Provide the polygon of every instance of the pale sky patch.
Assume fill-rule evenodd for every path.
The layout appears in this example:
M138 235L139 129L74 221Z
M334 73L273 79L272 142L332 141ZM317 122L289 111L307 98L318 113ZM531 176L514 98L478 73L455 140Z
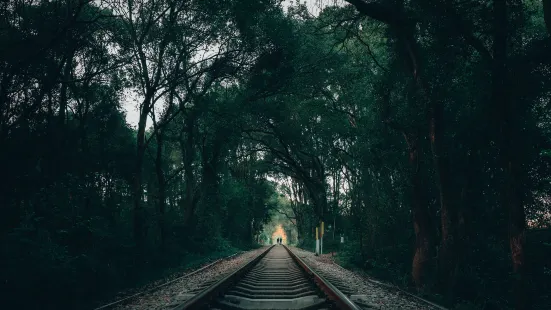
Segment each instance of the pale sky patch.
M129 126L133 128L137 128L139 117L139 106L143 99L143 97L133 90L127 88L122 99L122 107L126 115L126 121ZM313 16L317 16L322 9L328 6L337 5L344 5L345 1L341 0L300 0L299 3L305 3L309 11ZM296 4L297 0L285 0L282 4L285 11L292 5ZM152 118L148 117L146 130L152 127ZM207 55L202 57L207 57Z

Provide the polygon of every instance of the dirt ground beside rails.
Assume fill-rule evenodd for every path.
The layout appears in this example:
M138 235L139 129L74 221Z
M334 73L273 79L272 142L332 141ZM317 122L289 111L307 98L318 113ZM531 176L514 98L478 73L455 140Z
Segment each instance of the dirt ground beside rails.
M268 248L266 247L261 248L241 253L229 259L225 259L206 269L173 282L168 285L162 287L134 298L128 302L111 309L133 309L142 310L149 309L153 310L170 309L190 298L194 294L196 290L200 290L202 286L217 280L236 270Z
M421 310L445 309L434 305L434 306L423 302L407 294L396 289L390 288L384 285L375 283L359 274L344 268L335 263L331 253L318 256L311 252L294 247L290 249L313 269L323 277L337 287L359 306L365 309L394 309Z

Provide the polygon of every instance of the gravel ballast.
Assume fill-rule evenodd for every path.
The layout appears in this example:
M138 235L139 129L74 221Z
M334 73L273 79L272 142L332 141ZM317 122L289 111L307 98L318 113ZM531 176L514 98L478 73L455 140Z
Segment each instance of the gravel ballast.
M372 282L361 275L335 264L328 255L316 256L312 253L295 247L290 247L292 251L318 273L339 288L357 304L364 309L376 309L441 310L442 308L425 303L396 289ZM177 280L160 288L136 297L127 302L112 309L132 309L143 310L147 309L160 310L168 310L190 298L199 291L218 280L236 270L267 249L267 247L242 253L228 259L221 260L212 266L186 277Z
M255 257L267 249L267 247L263 247L255 250L244 252L229 259L225 259L204 270L178 280L151 292L146 293L140 296L135 297L130 301L118 306L112 309L135 309L140 310L151 309L155 310L166 309L170 309L190 298L196 290L200 289L205 284L211 283L236 270Z
M390 288L373 282L352 271L346 269L334 263L328 255L317 256L313 253L294 247L290 247L292 251L320 275L330 282L335 285L353 301L361 307L367 309L401 309L416 310L420 309L441 310L443 308L427 304L396 289ZM338 282L344 284L344 288L342 288L334 282Z

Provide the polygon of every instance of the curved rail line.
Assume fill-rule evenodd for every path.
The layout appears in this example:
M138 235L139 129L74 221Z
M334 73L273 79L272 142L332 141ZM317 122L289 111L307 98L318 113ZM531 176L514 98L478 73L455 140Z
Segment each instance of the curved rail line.
M313 270L289 249L285 246L278 246L274 245L239 269L173 309L173 310L194 309L336 309L361 309L334 286Z

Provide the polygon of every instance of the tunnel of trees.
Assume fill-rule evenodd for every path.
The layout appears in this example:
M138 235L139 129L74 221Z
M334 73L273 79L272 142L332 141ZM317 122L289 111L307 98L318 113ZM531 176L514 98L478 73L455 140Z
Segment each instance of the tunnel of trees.
M146 277L179 264L185 258L250 247L268 234L270 219L279 218L288 237L300 246L313 250L313 229L322 220L331 225L325 236L329 249L342 234L347 242L339 247L338 258L344 263L458 309L529 309L551 304L551 203L550 188L551 140L551 0L459 0L317 1L315 13L309 5L271 0L16 0L0 2L0 290L3 302L21 309L75 309L84 302L91 304ZM126 122L126 110L138 109L135 125Z

